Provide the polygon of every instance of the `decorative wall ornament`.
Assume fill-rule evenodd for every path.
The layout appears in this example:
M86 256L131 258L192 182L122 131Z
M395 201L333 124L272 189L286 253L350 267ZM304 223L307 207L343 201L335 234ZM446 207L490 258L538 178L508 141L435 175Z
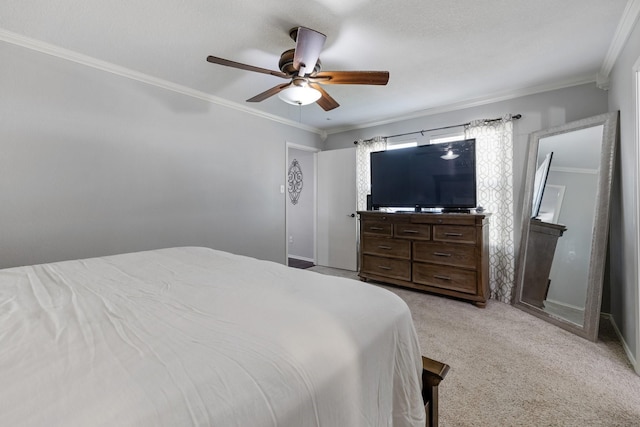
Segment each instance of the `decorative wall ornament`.
M295 205L297 204L303 187L303 174L299 162L295 158L291 163L291 164L288 170L288 193L292 204Z

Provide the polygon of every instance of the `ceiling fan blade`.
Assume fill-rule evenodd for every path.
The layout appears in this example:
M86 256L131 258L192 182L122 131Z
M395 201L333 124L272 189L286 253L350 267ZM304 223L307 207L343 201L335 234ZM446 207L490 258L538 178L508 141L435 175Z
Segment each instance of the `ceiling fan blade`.
M311 81L323 84L352 84L375 85L387 85L389 78L389 71L324 71L318 73L309 79Z
M315 83L309 83L309 86L317 90L321 93L321 97L315 102L326 111L329 111L338 107L339 107L339 103L328 94L319 84Z
M246 102L260 102L274 95L275 95L285 88L291 85L291 83L286 83L279 85L265 91L251 98L246 100Z
M234 68L268 74L279 77L284 78L291 78L288 76L284 73L277 71L267 69L249 65L225 59L213 56L208 56L207 61L211 63L227 66Z
M296 43L293 66L298 71L298 75L301 76L312 72L318 60L321 51L324 45L326 39L325 35L316 31L303 27L299 27L291 32L298 31L295 37Z

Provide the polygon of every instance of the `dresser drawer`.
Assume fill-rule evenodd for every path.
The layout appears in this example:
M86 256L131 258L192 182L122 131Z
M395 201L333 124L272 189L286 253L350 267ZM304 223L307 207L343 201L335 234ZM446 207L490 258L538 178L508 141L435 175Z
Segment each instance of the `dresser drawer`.
M393 227L392 223L388 222L383 222L364 220L362 223L362 230L363 234L374 235L382 235L391 237L393 234Z
M429 264L413 263L413 282L426 285L472 294L476 294L477 290L476 272L473 271Z
M363 253L376 255L380 255L386 257L400 258L409 260L411 257L411 242L407 240L394 239L390 238L366 236L363 238L362 247Z
M409 224L395 224L394 229L394 236L398 237L407 238L418 240L431 240L431 225L419 224Z
M444 225L433 225L433 240L436 241L455 242L472 244L476 244L476 228L472 226Z
M369 273L396 279L404 280L408 281L411 280L411 263L409 260L405 260L386 258L368 255L364 255L361 270L364 273Z
M476 268L476 246L445 243L441 242L413 242L413 260L441 264L445 265L472 268Z

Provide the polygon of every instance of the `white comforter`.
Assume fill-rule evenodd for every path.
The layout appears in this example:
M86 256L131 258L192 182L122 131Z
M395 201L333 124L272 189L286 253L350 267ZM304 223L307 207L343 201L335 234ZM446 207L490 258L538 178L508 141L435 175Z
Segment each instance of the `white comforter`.
M0 426L141 426L292 427L423 426L425 422L420 390L421 358L410 313L404 301L384 289L352 280L331 277L204 248L175 248L0 270Z

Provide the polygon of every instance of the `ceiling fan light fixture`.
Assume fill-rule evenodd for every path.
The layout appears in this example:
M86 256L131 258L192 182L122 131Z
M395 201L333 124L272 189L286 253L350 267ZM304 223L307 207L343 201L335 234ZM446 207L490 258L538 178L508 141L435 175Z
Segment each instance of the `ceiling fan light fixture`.
M451 160L455 159L459 157L459 155L454 153L453 152L451 149L448 149L447 153L441 156L440 157L445 160Z
M322 96L320 91L308 86L303 86L291 85L278 93L278 97L283 100L283 101L293 105L307 105L316 102Z

